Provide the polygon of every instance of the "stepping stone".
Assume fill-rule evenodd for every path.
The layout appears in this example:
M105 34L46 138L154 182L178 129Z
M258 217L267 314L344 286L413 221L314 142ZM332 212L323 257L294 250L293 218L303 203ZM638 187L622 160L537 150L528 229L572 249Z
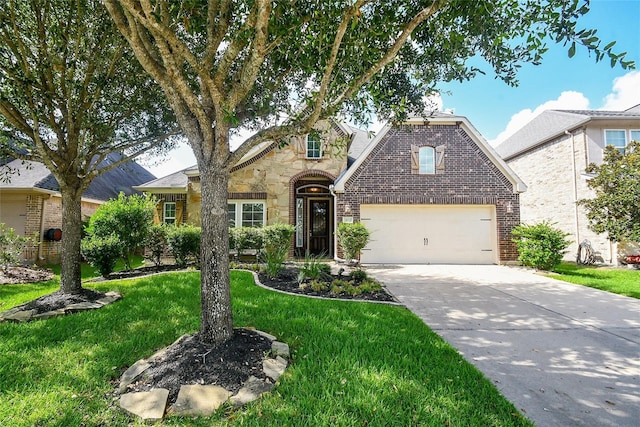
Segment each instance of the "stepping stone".
M240 406L258 399L263 394L272 390L274 386L274 384L266 382L253 376L251 376L237 394L231 397L230 401L235 406Z
M120 405L122 409L131 414L139 417L143 420L153 422L158 421L162 419L166 408L169 391L161 388L152 390L148 392L127 393L122 395L120 399Z
M202 416L209 417L215 411L225 402L229 399L231 393L222 387L211 385L182 385L179 391L177 399L171 410L175 415L184 416Z
M146 359L141 359L134 364L125 371L121 377L118 393L122 394L127 391L127 387L141 374L152 365L145 360Z
M272 351L275 356L279 356L288 357L290 356L290 352L289 345L285 343L277 341L273 341L272 346Z
M276 359L267 359L263 361L263 370L267 376L271 378L275 381L277 381L279 377L285 370L287 365L287 361L278 355Z

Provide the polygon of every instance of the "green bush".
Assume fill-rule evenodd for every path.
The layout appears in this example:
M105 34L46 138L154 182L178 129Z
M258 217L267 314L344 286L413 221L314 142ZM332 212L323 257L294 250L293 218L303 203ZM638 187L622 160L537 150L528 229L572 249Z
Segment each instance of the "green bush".
M16 265L19 263L22 257L22 253L27 244L33 240L31 238L22 236L16 234L14 229L1 222L0 225L0 269L5 270L9 267Z
M186 224L185 225L169 227L167 229L167 243L169 251L175 259L176 264L180 267L186 267L189 262L194 262L199 265L200 255L201 228Z
M167 248L168 243L167 239L168 235L167 225L162 223L160 224L154 224L149 230L146 241L146 247L149 253L148 257L156 266L160 266L162 262L161 260L162 256Z
M311 254L307 251L305 255L305 260L303 264L300 268L300 273L307 279L315 280L321 278L322 275L330 275L331 271L331 268L328 264L320 262L319 257Z
M566 239L569 234L553 227L554 225L544 220L542 223L531 225L521 224L513 229L512 234L514 236L513 241L516 245L519 253L519 259L523 265L543 270L551 270L555 267L560 264L565 250L571 242Z
M340 245L345 254L345 257L349 260L358 260L361 250L368 244L370 237L370 231L361 223L340 223L336 234Z
M360 283L367 279L368 278L367 274L364 270L360 269L356 269L358 270L353 270L349 275L350 279L355 281L356 282Z
M285 260L287 259L291 245L291 240L295 231L295 226L286 224L274 224L263 228L263 243L264 241L263 255L266 265L266 273L272 277L276 277L281 270Z
M248 250L255 250L257 254L262 248L264 244L263 241L263 228L247 227L234 227L229 230L230 239L230 248L235 249L238 258Z
M91 217L86 231L89 237L104 238L114 235L122 242L122 256L128 269L131 269L130 257L136 249L144 245L150 229L153 224L153 219L155 207L155 201L151 196L136 195L126 196L121 192L117 199L113 199L100 206Z
M113 271L117 261L122 255L124 247L120 239L115 234L105 237L101 237L93 236L83 239L81 243L81 252L84 258L105 278L109 276Z

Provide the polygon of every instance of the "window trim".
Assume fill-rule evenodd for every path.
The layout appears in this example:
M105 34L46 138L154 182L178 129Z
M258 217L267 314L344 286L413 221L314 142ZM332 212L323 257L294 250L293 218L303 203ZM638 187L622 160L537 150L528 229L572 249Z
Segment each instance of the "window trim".
M233 200L228 200L227 205L235 205L235 223L233 226L229 223L229 227L238 228L243 227L247 227L243 223L243 217L242 219L243 209L243 205L254 204L262 204L262 222L257 228L265 227L267 218L266 200L239 200L235 199Z
M321 138L317 135L311 134L307 134L305 140L305 155L307 159L311 159L315 160L323 158L322 142ZM310 149L309 145L310 137L317 138L318 147L316 148ZM311 156L310 153L311 151L316 152L317 150L318 156Z
M418 175L434 175L436 172L436 151L434 147L430 146L421 146L418 151ZM423 164L423 153L430 153L431 155L430 160L427 155L424 156L425 160Z
M165 224L170 224L175 225L177 222L177 202L164 202L163 207L163 215L162 222ZM168 217L167 214L167 207L169 206L173 206L173 217ZM171 219L174 221L172 222L167 222L167 219Z
M620 153L624 154L629 143L630 139L629 140L631 130L627 129L616 129L610 128L612 129L603 129L603 134L604 132L603 138L604 146L603 151L609 145L614 146ZM622 132L624 136L624 146L621 147L607 142L607 132Z

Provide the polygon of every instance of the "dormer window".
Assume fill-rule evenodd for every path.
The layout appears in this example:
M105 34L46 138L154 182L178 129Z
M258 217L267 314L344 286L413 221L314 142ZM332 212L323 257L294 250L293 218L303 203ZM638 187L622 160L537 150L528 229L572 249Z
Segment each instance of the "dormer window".
M307 135L306 148L306 157L310 159L318 159L322 158L322 148L320 136L318 133L311 133Z

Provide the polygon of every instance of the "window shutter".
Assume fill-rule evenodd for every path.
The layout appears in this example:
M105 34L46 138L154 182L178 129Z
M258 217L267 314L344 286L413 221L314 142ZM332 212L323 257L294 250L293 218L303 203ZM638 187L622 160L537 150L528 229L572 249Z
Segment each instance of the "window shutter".
M411 174L419 174L419 147L415 145L411 145Z
M436 174L443 173L444 173L445 167L444 156L445 158L445 145L440 145L436 147L435 146L436 158Z
M160 224L162 221L162 216L163 202L158 202L155 209L154 210L154 219L153 217L154 224Z
M178 225L182 223L184 202L180 201L176 202L176 215L175 224Z

